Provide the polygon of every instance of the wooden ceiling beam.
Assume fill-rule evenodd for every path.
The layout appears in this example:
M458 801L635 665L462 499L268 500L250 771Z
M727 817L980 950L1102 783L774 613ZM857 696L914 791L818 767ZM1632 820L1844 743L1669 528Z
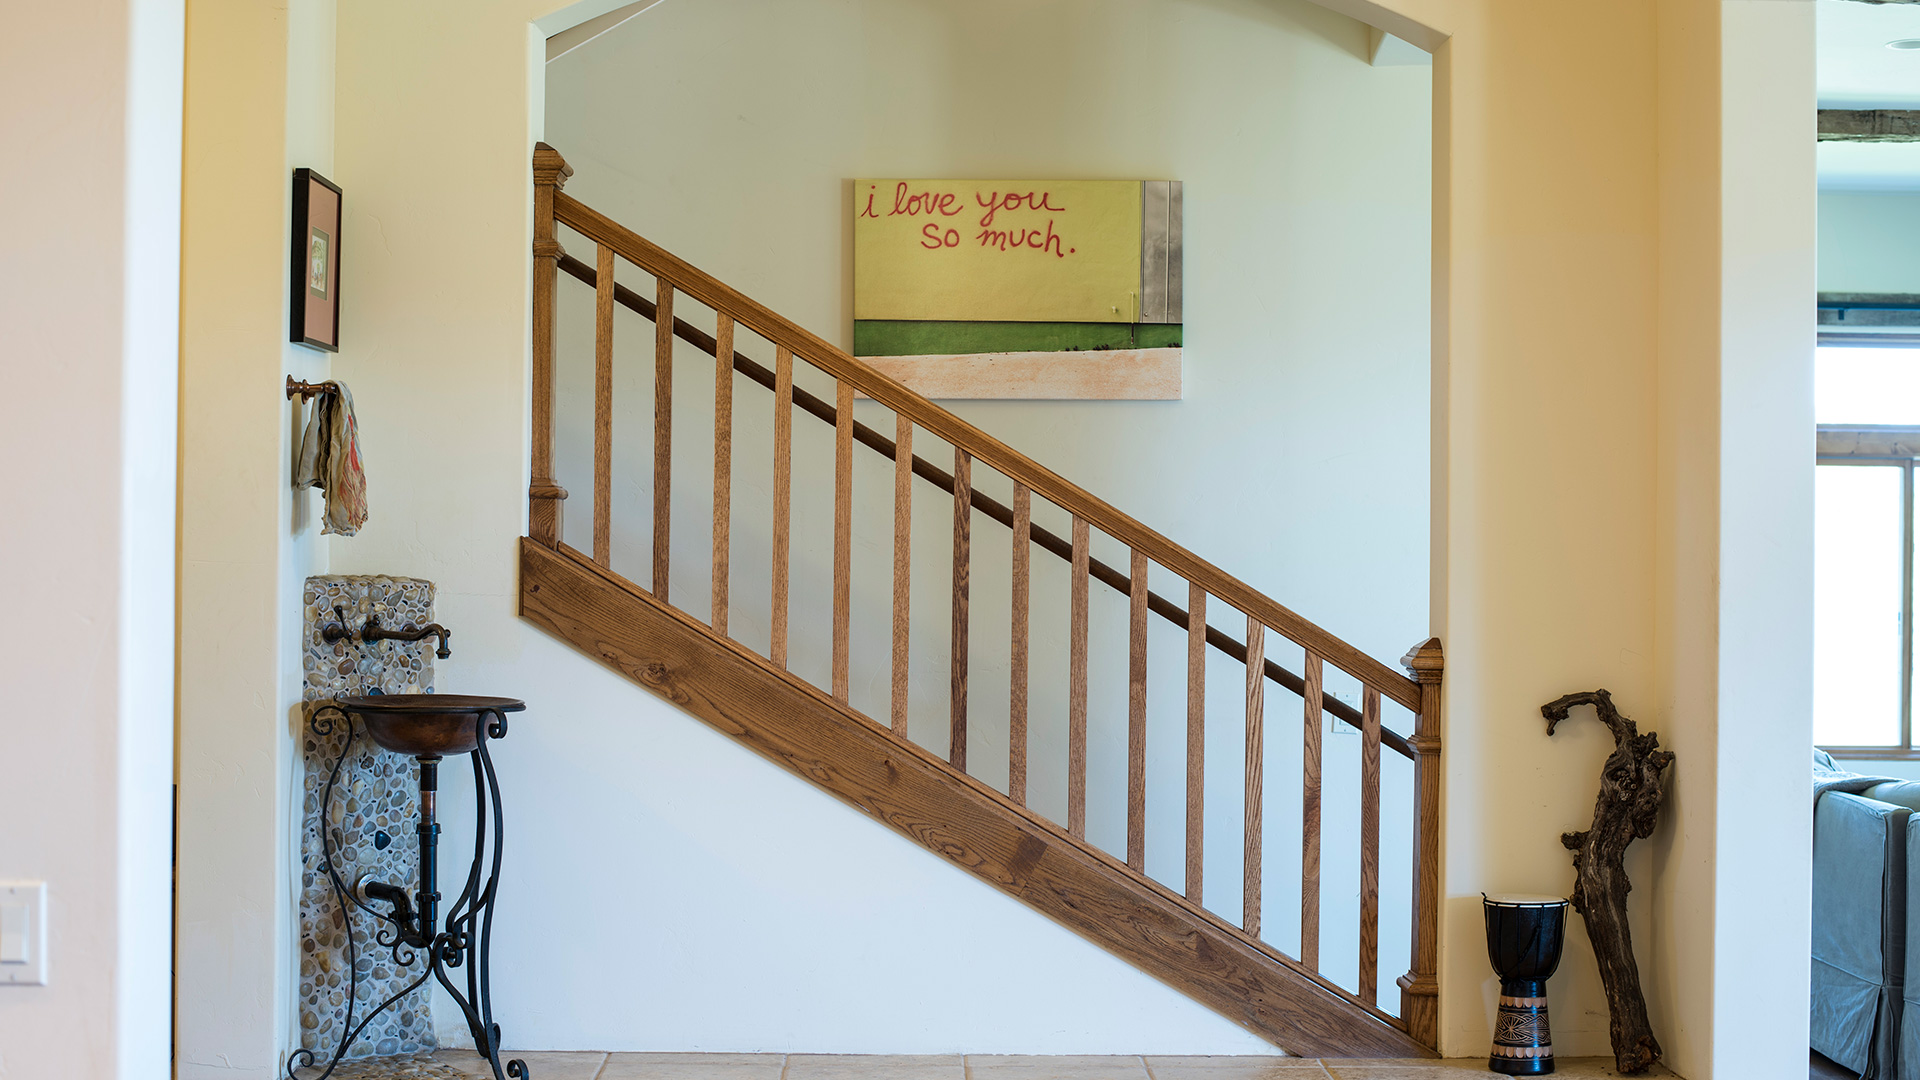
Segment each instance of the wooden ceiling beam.
M1920 142L1920 110L1906 109L1874 109L1870 110L1820 109L1818 113L1818 140L1822 142L1835 141L1864 142ZM1883 2L1920 3L1920 0L1858 0L1858 2Z

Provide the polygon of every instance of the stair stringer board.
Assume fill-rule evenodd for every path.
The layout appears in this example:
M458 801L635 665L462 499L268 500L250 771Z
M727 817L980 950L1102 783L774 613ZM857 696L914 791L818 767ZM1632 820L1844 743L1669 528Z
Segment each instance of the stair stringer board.
M522 538L521 615L644 687L1031 906L1130 963L1292 1053L1320 1057L1433 1057L1434 1053L1375 1011L1366 1009L1183 898L1132 871L919 748L896 740L884 729L699 623L568 549L557 552Z

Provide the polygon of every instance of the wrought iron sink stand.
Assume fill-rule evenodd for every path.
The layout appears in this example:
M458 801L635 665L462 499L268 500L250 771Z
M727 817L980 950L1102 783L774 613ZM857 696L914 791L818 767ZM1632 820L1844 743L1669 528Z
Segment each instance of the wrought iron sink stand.
M496 1080L530 1080L530 1072L522 1059L500 1060L500 1026L493 1021L489 960L492 925L501 858L502 819L497 778L486 744L507 735L506 713L524 710L521 700L454 695L374 695L324 703L314 710L309 727L322 740L344 727L340 752L332 766L320 809L324 866L342 912L350 982L342 1038L317 1080L330 1078L366 1025L433 976L461 1008L479 1055L487 1060ZM413 755L419 764L419 824L420 880L411 902L404 885L363 880L349 885L340 875L329 814L335 788L360 723L383 749ZM438 767L445 755L465 752L472 762L476 809L474 856L463 889L447 910L444 927L437 922ZM427 959L419 976L355 1023L360 973L350 914L356 907L384 923L374 938L401 969L411 969L423 950ZM287 1076L298 1080L295 1070L314 1067L319 1056L303 1046L288 1055ZM465 967L465 993L451 979L449 969Z

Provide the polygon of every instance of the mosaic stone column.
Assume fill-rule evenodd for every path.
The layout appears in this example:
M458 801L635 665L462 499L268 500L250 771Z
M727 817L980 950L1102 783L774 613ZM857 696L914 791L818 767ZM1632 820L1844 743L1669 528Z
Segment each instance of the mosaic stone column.
M318 816L329 772L339 751L339 727L332 738L318 739L303 722L304 808L301 829L300 960L299 1005L301 1045L325 1057L343 1036L349 988L346 934L351 933L361 978L354 1023L420 974L419 962L404 970L374 940L379 921L355 908L345 919L324 869ZM433 693L435 640L361 642L359 632L371 615L387 628L419 627L433 621L434 584L426 580L381 576L318 576L307 579L304 591L304 699L310 715L314 703L377 689L384 693ZM362 731L356 738L336 786L330 814L343 879L352 884L363 875L413 888L419 874L414 835L417 813L415 763L409 758L382 751ZM422 986L370 1024L347 1052L348 1059L413 1053L436 1048L427 988ZM321 632L341 619L334 609L343 611L350 638L328 642Z

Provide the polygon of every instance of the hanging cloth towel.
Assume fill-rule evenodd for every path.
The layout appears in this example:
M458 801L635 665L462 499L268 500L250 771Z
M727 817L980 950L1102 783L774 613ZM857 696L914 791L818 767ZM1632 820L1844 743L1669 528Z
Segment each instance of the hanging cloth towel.
M366 484L351 394L345 385L335 380L322 384L332 391L318 396L302 438L294 480L296 491L318 486L325 494L322 534L355 535L367 519Z

